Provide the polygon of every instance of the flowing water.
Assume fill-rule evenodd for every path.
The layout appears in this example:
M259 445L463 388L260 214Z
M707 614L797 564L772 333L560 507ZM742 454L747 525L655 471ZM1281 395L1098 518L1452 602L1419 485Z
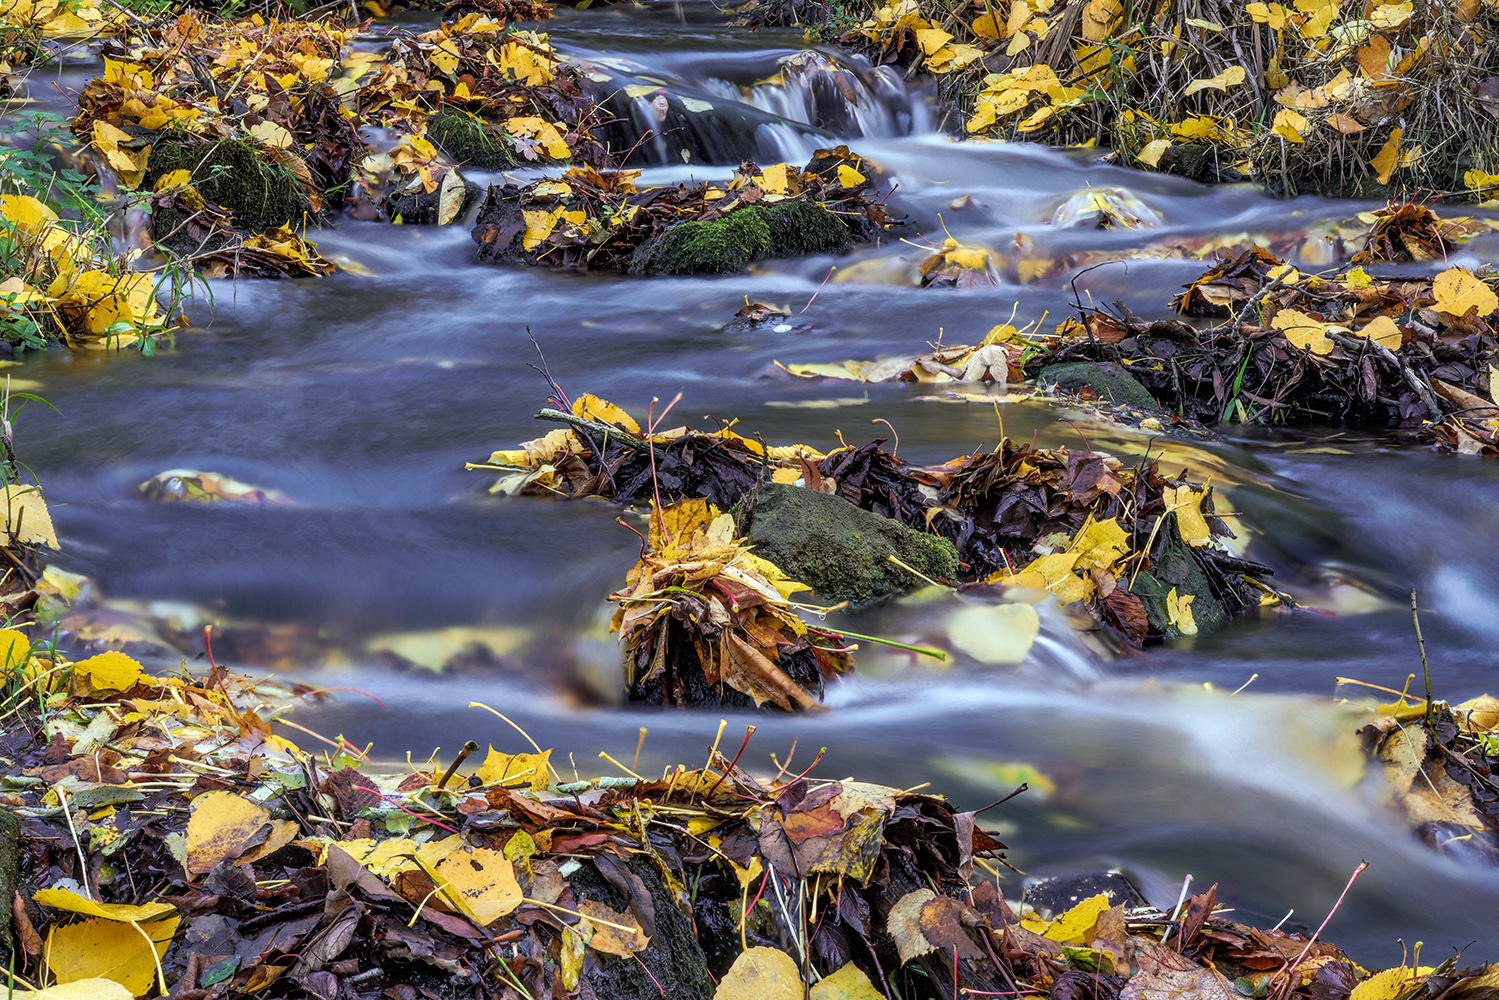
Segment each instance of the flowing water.
M200 325L157 358L50 354L11 372L37 381L65 416L33 408L21 419L21 453L46 485L71 569L93 576L107 595L169 608L192 602L228 616L315 631L341 654L299 673L317 683L362 687L297 718L389 756L452 754L467 737L518 750L517 734L468 702L487 702L594 774L600 749L628 760L646 726L642 769L701 758L721 715L651 711L614 704L620 671L603 596L620 586L638 545L606 503L494 498L463 464L551 429L531 418L545 396L527 329L568 391L596 393L641 414L652 398L684 394L673 416L735 418L770 441L826 447L897 430L901 458L938 462L998 441L995 408L924 400L918 387L792 382L773 363L832 361L911 351L928 341L973 342L997 323L1066 315L1074 290L1064 276L967 292L912 287L920 247L892 243L834 260L779 261L731 277L630 279L477 265L466 226L439 229L347 221L315 235L321 250L369 269L310 281L219 283L188 311ZM1043 635L1020 670L995 670L960 657L947 667L866 649L858 676L831 692L828 713L800 718L729 717L728 740L753 720L755 767L798 742L797 763L828 746L820 772L908 787L927 781L968 808L1000 798L1025 776L1042 788L989 813L1021 869L1046 875L1121 866L1159 903L1173 902L1187 873L1255 921L1321 921L1360 858L1371 862L1326 933L1368 965L1390 965L1419 940L1430 960L1471 944L1470 959L1499 957L1499 872L1427 851L1381 803L1357 756L1358 709L1330 702L1339 676L1399 687L1418 664L1404 593L1419 587L1436 684L1453 701L1490 689L1499 621L1499 464L1400 449L1377 433L1242 432L1210 444L1148 441L1033 402L1001 407L1009 436L1134 456L1147 448L1219 485L1248 545L1313 610L1241 621L1222 633L1117 661L1101 658L1056 609L1042 609ZM1312 199L1273 201L1246 187L1212 187L1098 164L1090 152L948 140L927 91L781 32L737 33L708 4L657 4L561 14L546 26L558 47L616 77L713 105L712 126L641 143L642 183L727 177L741 156L804 159L816 147L844 140L897 181L891 205L939 243L944 235L1034 257L1125 250L1153 241L1301 232L1371 206ZM482 629L501 654L496 664L443 674L394 669L373 652L389 634ZM164 469L216 470L293 497L289 506L161 504L141 499L135 485ZM1087 272L1076 291L1155 316L1200 263L1138 260ZM1058 228L1051 218L1072 193L1101 186L1130 189L1162 222L1149 233ZM843 621L849 629L937 643L957 600L919 595ZM723 328L746 299L801 307L817 300L787 328L734 333ZM615 110L639 131L653 120L649 94ZM47 78L30 84L42 107L62 105ZM71 66L57 79L64 90L84 80L90 67Z

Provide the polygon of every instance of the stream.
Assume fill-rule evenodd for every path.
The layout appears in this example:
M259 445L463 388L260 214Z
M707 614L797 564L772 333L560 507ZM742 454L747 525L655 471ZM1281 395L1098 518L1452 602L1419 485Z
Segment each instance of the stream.
M833 259L776 260L725 278L624 278L476 264L468 226L416 227L347 220L311 235L324 255L368 270L309 280L219 282L187 308L196 325L158 356L53 353L13 368L64 414L29 407L17 427L17 449L45 486L69 570L91 576L108 597L164 610L197 604L229 617L318 632L338 653L319 663L248 662L321 685L355 686L295 719L393 760L453 755L466 738L515 752L521 737L470 701L496 707L585 775L599 772L599 750L629 762L644 726L640 771L704 758L722 713L653 711L617 704L620 667L604 596L621 586L639 545L608 503L491 497L486 474L462 467L551 429L532 418L547 396L527 330L567 391L596 393L642 416L651 400L683 395L668 424L733 417L771 443L852 444L898 432L900 458L937 463L999 441L995 407L921 399L932 387L791 380L774 362L831 362L918 350L927 342L973 343L998 323L1062 318L1071 308L1070 274L977 290L917 289L913 276L925 249L896 241ZM1436 694L1457 702L1492 689L1499 619L1499 464L1412 449L1374 429L1228 429L1213 443L1154 440L1037 401L1002 405L1003 433L1046 446L1089 447L1211 477L1247 546L1308 609L1241 620L1225 631L1120 659L1105 658L1054 608L1041 608L1042 636L1020 669L994 668L960 656L942 665L866 645L858 674L830 691L828 712L800 718L729 715L724 740L736 747L747 722L759 727L743 759L764 770L796 740L798 771L827 746L818 774L909 787L927 782L965 808L984 806L1028 779L1034 790L983 816L1032 876L1123 868L1158 906L1173 904L1188 873L1247 922L1320 924L1360 859L1371 862L1324 932L1365 966L1391 966L1420 940L1426 965L1464 948L1466 965L1499 958L1499 872L1422 846L1365 775L1355 737L1365 696L1338 676L1399 688L1420 668L1406 594L1417 587ZM625 81L652 83L736 113L739 130L642 143L640 184L727 178L741 156L804 162L814 148L846 142L897 182L890 204L936 244L948 233L1006 256L1019 238L1038 259L1168 242L1304 232L1378 206L1314 198L1274 201L1247 186L1216 187L1099 164L1093 151L949 140L929 89L808 44L799 32L739 32L706 2L560 12L542 27L559 49ZM1152 317L1204 266L1193 260L1132 260L1078 277L1078 293ZM212 470L292 497L291 505L167 504L142 499L136 484L169 468ZM493 663L445 673L396 668L373 652L391 635L482 631L498 654ZM1053 226L1053 212L1074 192L1125 187L1162 218L1155 230L1111 231ZM846 628L906 641L939 642L956 598L919 594L839 621ZM59 111L94 67L77 61L28 82L35 108ZM725 331L745 299L805 309L789 330ZM1499 259L1492 244L1468 246L1455 264ZM826 82L842 68L854 82L845 94Z

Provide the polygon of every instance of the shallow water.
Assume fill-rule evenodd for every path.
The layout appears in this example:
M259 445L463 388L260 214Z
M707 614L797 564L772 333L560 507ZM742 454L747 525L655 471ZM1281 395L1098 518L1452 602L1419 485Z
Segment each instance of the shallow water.
M737 418L773 443L857 441L898 431L902 458L940 461L998 441L994 409L923 401L918 387L793 382L773 366L911 351L928 341L972 342L998 323L1065 315L1074 291L1064 276L976 291L919 290L910 281L922 249L898 242L833 259L774 262L735 277L630 279L477 265L467 231L346 222L316 235L321 251L355 260L374 273L304 281L219 283L188 311L200 325L157 358L50 355L10 371L38 381L65 417L32 407L18 426L21 452L46 486L70 569L92 575L111 598L200 603L234 618L303 625L325 633L343 661L305 674L319 683L359 686L384 704L347 692L298 720L394 757L453 751L468 737L516 750L517 734L468 702L488 702L592 773L600 750L628 757L647 726L642 768L698 759L712 740L720 714L651 712L607 703L618 676L617 649L604 631L605 595L620 586L638 546L606 503L490 498L485 477L462 466L550 429L531 418L546 395L527 330L561 383L643 412L652 398L684 393L673 416ZM1499 465L1397 449L1378 434L1247 432L1207 446L1155 441L1168 466L1188 465L1224 490L1250 547L1311 609L1239 622L1223 633L1113 662L1099 659L1054 610L1043 609L1043 640L1018 672L960 660L946 669L872 651L816 718L729 717L728 740L749 720L760 727L746 757L762 768L797 739L799 761L828 746L820 772L908 787L927 781L970 808L1008 794L1026 763L1056 784L991 812L1020 868L1043 874L1121 865L1160 903L1173 903L1187 874L1254 920L1320 922L1360 858L1372 863L1326 931L1368 965L1392 965L1418 939L1436 959L1471 942L1470 959L1499 957L1499 874L1431 854L1379 806L1357 763L1357 711L1328 704L1339 675L1399 688L1418 663L1404 594L1416 586L1439 692L1457 701L1490 688L1499 619ZM723 105L739 93L760 124L743 151L800 156L835 138L879 164L899 185L891 204L936 243L948 232L1008 255L1022 236L1036 256L1125 250L1159 239L1295 234L1370 206L1315 199L1273 202L1247 187L1218 188L1096 164L1087 152L952 141L934 131L929 95L855 65L881 104L850 136L817 133L804 92L761 82L806 45L796 33L736 34L705 4L562 13L548 28L559 46L621 75ZM445 677L391 670L363 651L372 636L461 626L504 630L516 640L497 667ZM290 494L291 507L205 507L144 501L135 485L163 469L208 469ZM1200 264L1137 260L1087 273L1078 292L1156 316ZM1002 407L1005 434L1137 456L1150 442L1032 402ZM1048 221L1070 193L1108 185L1129 188L1165 221L1150 233L1058 229ZM955 601L914 598L844 620L854 630L938 642ZM733 335L722 328L746 299L804 308L797 330ZM733 163L682 164L667 147L643 182L729 176ZM41 106L62 106L49 81L32 81ZM58 81L76 88L87 68L72 67Z

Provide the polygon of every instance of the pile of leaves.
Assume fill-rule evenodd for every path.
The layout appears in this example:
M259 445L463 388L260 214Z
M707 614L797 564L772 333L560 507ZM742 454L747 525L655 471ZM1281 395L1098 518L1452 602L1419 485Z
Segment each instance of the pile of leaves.
M1365 752L1383 771L1394 805L1406 815L1420 836L1430 847L1460 856L1477 858L1489 864L1499 863L1499 701L1487 694L1455 706L1442 702L1408 698L1401 692L1395 701L1372 708L1377 718L1360 730Z
M823 452L802 444L772 448L726 427L714 432L691 432L684 428L646 433L622 408L582 395L565 411L546 409L537 416L570 425L469 468L503 473L493 491L570 497L601 496L626 504L654 496L661 504L703 498L722 511L753 504L758 484L775 481L830 493L909 528L950 539L959 554L962 582L1045 591L1064 604L1080 604L1128 646L1219 627L1231 616L1286 600L1263 582L1270 569L1232 554L1225 543L1234 534L1214 512L1211 487L1163 474L1153 459L1133 465L1089 450L1038 449L1006 439L994 451L963 456L939 466L922 467L903 462L875 443Z
M1331 0L1238 3L1209 11L1157 0L1134 6L1115 0L1019 0L1006 6L972 0L940 4L911 0L852 0L838 4L806 0L756 0L746 16L750 23L836 25L843 44L881 61L936 75L943 95L960 107L968 134L1110 148L1118 162L1210 180L1252 179L1281 194L1304 192L1368 196L1389 186L1482 197L1499 183L1499 124L1492 110L1499 99L1499 77L1493 74L1499 11L1477 0L1376 0L1358 5Z
M582 997L869 1000L889 994L929 1000L966 992L1042 997L1273 996L1294 1000L1390 1000L1413 993L1476 1000L1493 993L1499 969L1458 970L1455 963L1367 971L1329 942L1231 921L1219 910L1216 886L1165 911L1150 906L1122 879L1053 908L1038 891L1035 906L1005 899L1000 872L1006 846L941 797L780 769L759 778L739 764L753 727L731 759L714 742L703 767L565 782L539 747L511 754L490 748L477 767L464 767L474 742L451 761L382 768L342 740L316 755L269 730L306 691L213 671L205 678L151 676L117 652L71 664L9 630L0 633L8 704L0 750L11 761L0 816L0 849L20 862L1 871L14 959L10 973L22 996L293 998L369 994L495 998Z
M752 553L736 535L736 519L701 499L689 499L651 512L649 537L624 589L610 597L619 604L610 628L621 635L625 646L626 682L631 700L657 704L691 705L714 701L733 708L772 704L784 711L818 708L824 681L852 667L848 651L818 640L787 602L792 593L810 588L787 577L776 565ZM725 686L744 697L726 697Z
M1498 281L1487 271L1450 267L1430 277L1373 278L1363 267L1383 262L1429 261L1451 244L1429 209L1398 206L1381 211L1356 264L1320 275L1303 273L1257 245L1214 265L1172 301L1173 309L1190 317L1218 318L1222 322L1207 328L1180 320L1142 320L1122 308L1096 308L1058 326L1059 343L1027 364L1028 375L1067 361L1124 362L1130 375L1167 408L1184 419L1210 424L1225 421L1284 423L1345 420L1416 429L1442 447L1467 453L1494 453L1499 424L1494 372L1499 353L1494 324L1499 321Z
M491 187L472 231L481 258L589 270L686 272L739 270L755 259L806 253L842 253L853 239L869 239L883 232L887 222L883 205L873 197L881 181L873 166L844 146L818 151L804 168L782 163L761 166L745 161L729 182L636 189L637 171L599 171L589 166L574 166L560 177Z
M501 12L463 14L428 32L389 28L378 48L360 41L357 27L332 18L306 20L254 17L226 20L189 10L158 22L136 22L106 47L104 71L84 86L71 129L135 201L149 210L154 241L218 274L321 274L332 269L297 232L343 207L362 217L447 224L455 220L477 190L458 173L462 163L493 170L516 163L566 161L608 165L609 155L588 129L597 104L590 80L554 52L544 35L512 28L505 13L532 14L530 4Z

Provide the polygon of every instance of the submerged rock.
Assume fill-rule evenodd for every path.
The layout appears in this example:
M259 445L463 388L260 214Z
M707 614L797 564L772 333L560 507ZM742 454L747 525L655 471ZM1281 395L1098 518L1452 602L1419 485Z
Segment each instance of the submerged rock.
M1070 362L1046 366L1040 373L1041 377L1065 390L1091 389L1099 398L1112 402L1126 404L1151 413L1164 413L1162 406L1145 387L1120 365L1110 362Z
M771 561L792 578L803 581L828 600L863 604L913 589L923 583L917 576L889 560L891 555L926 577L942 580L955 579L959 571L957 551L947 539L915 531L891 519L860 509L841 497L794 486L770 483L763 486L751 514L748 536L757 554Z
M640 246L633 255L630 269L635 272L656 271L666 273L730 273L740 271L753 260L811 254L840 254L848 251L852 241L847 226L823 206L802 199L767 205L747 205L720 219L681 222Z

